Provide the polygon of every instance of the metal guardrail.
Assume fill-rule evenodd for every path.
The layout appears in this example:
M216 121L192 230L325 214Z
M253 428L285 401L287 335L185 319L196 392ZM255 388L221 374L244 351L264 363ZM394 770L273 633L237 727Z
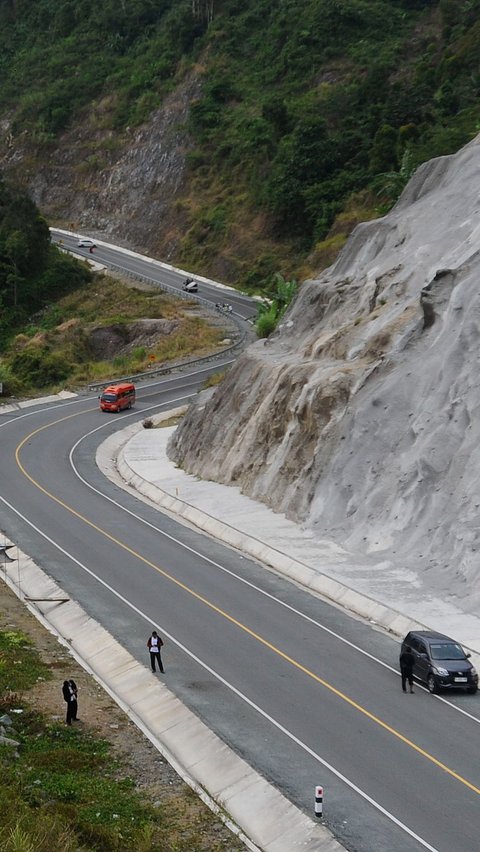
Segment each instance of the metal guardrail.
M236 324L241 337L231 345L214 354L191 359L184 362L151 369L140 373L135 373L89 384L87 388L91 391L101 390L108 384L126 381L137 381L147 378L168 374L176 370L196 364L207 363L218 359L243 347L246 339L246 331L243 324L250 322L234 312L226 313L220 311L221 315L227 317ZM176 298L180 297L187 301L194 301L201 304L215 314L220 313L214 307L211 302L194 294L190 294L164 283L158 281L140 273L136 273L113 264L109 264L108 269L124 274L131 278L147 282L170 294Z
M199 296L196 294L187 292L155 279L141 273L134 272L116 264L109 264L107 268L126 275L131 278L145 281L171 295L177 298L183 299L187 301L194 301L212 310L214 306L212 302ZM232 310L231 316L235 317L235 312Z
M241 346L241 341L237 341L236 343L214 354L193 359L168 366L160 367L138 373L134 373L123 376L103 380L100 382L89 384L88 389L92 391L100 390L111 384L115 384L123 382L139 381L144 379L161 375L166 375L182 369L182 368L197 364L212 362L225 356L230 352L232 353Z

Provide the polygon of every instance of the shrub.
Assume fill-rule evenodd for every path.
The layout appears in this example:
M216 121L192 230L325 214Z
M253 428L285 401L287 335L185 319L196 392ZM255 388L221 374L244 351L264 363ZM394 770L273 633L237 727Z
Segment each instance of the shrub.
M221 371L213 374L206 379L202 386L202 389L207 389L211 387L214 387L220 384L224 380L225 376L225 372Z
M275 330L278 319L276 307L273 305L267 310L260 315L257 320L255 325L257 333L260 338L267 338Z
M18 395L21 391L21 385L18 379L13 374L11 368L4 364L0 363L0 382L3 386L3 395L9 397Z
M63 382L68 378L73 369L73 364L66 360L64 354L60 352L49 352L35 347L29 347L15 354L12 361L11 370L30 387L37 387L42 388L48 385Z
M272 300L266 300L259 306L259 314L256 323L257 334L261 337L268 337L275 328L295 295L297 290L297 285L295 281L286 281L280 273L276 273L273 280L274 295Z

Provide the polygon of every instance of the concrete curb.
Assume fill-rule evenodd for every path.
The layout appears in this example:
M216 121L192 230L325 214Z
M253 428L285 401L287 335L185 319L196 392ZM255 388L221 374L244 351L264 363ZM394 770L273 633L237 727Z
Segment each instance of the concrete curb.
M38 399L39 398L26 399L17 401L10 403L0 404L0 414L5 414L31 407L40 404L38 403L46 404L60 400L76 398L79 394L65 390L58 393Z
M340 852L344 849L325 827L309 818L255 771L176 698L170 690L134 658L102 627L96 622L27 556L15 547L16 559L2 566L0 573L4 580L38 620L66 646L74 657L100 684L164 756L180 776L247 846L253 852L296 852Z
M163 509L184 520L221 541L250 556L283 575L360 617L402 639L411 630L436 630L432 626L413 619L389 606L345 585L333 578L290 556L285 554L259 539L245 533L201 510L140 476L130 465L127 458L129 441L143 428L141 424L133 424L123 432L123 443L119 447L117 434L102 444L105 448L104 457L113 453L116 457L116 470L125 483ZM480 670L480 649L462 640L462 645L471 652L471 662ZM154 416L156 424L182 413L186 407ZM97 462L107 476L111 476L104 461L101 465L97 451ZM117 445L113 451L108 445L112 446L116 439Z
M144 479L130 466L126 457L126 447L130 439L143 428L141 424L135 424L125 430L126 440L116 456L116 467L122 479L134 489L165 510L185 520L216 538L265 564L303 586L329 599L343 608L356 614L398 636L404 636L409 630L429 628L424 625L361 593L351 589L338 581L279 551L262 541L238 530L192 505L165 491L157 485ZM157 422L179 414L181 410L177 409L161 418L156 418Z

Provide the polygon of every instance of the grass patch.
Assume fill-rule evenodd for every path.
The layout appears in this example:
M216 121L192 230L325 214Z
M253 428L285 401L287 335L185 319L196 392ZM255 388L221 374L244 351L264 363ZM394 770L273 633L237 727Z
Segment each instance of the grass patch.
M167 428L171 427L176 426L183 420L184 414L180 414L178 415L172 416L166 419L156 423L154 423L152 428Z
M0 850L6 852L48 852L83 852L88 849L104 852L145 852L156 849L167 852L218 852L225 847L225 840L215 837L215 818L200 802L192 815L192 793L186 788L184 794L163 795L157 788L154 796L163 800L155 807L148 796L137 789L135 781L125 773L123 759L118 758L111 743L84 729L66 727L63 723L50 721L35 709L28 693L40 678L48 680L53 676L50 667L44 664L31 641L23 632L4 630L0 632L0 715L7 713L13 722L6 732L21 745L17 748L0 744ZM243 846L232 836L229 851L240 850Z
M32 687L40 679L50 679L51 674L48 668L44 665L27 636L21 632L15 631L2 631L0 635L0 696L7 692L16 693Z
M0 748L0 770L2 778L0 801L2 824L0 831L0 849L14 848L11 838L21 833L34 849L48 850L60 849L55 833L69 837L69 848L80 849L85 843L88 848L111 850L136 850L143 834L142 827L148 823L159 840L164 816L143 801L135 791L133 779L117 777L118 768L111 758L108 742L98 740L87 733L65 728L59 724L48 725L42 717L24 705L24 714L15 717L14 737L21 742L18 758L11 747ZM0 711L8 713L11 708L8 702L0 704Z
M181 300L176 300L156 289L136 288L104 275L97 275L91 284L78 289L43 310L20 331L5 349L0 360L0 380L4 379L7 395L33 395L41 391L54 392L62 388L75 389L89 383L109 379L126 374L139 373L155 366L206 354L220 348L225 335L224 329L210 323L207 316L198 314L198 308ZM138 329L139 338L130 340L131 324L144 319L163 321L165 330L146 340ZM107 350L111 327L116 331L116 352ZM93 335L100 336L104 332L104 351L100 343L93 344Z
M211 387L214 387L220 384L224 379L227 371L220 371L213 374L206 379L202 386L202 389L207 389Z

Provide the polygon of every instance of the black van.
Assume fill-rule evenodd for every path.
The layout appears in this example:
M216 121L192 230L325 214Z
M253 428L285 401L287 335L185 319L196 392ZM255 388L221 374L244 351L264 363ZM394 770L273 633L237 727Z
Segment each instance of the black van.
M474 667L469 661L470 654L465 652L460 644L449 637L439 633L427 631L412 631L407 634L402 643L402 653L408 646L412 650L414 658L413 675L419 680L425 683L431 693L437 693L440 689L455 688L466 689L469 693L476 694L478 686L478 675Z

